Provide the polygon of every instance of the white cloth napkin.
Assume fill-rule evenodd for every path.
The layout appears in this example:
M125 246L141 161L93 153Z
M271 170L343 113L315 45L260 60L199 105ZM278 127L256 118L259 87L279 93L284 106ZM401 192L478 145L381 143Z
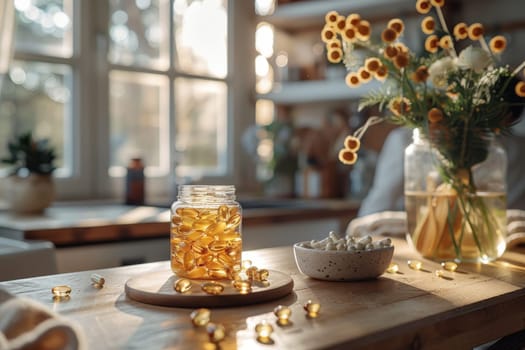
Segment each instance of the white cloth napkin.
M349 236L364 236L368 235L375 236L379 235L386 236L405 236L406 230L406 213L403 211L385 211L367 215L353 219L348 225L346 233Z
M353 219L349 224L347 228L346 234L352 236L378 235L385 236L399 236L404 237L407 229L406 224L406 213L403 211L384 211ZM512 247L519 244L525 244L525 210L507 209L507 228L508 232L507 239L507 247Z
M16 297L0 289L0 350L20 350L24 349L61 350L69 350L84 349L83 335L79 328L69 320L53 312L42 305L32 300L22 297Z

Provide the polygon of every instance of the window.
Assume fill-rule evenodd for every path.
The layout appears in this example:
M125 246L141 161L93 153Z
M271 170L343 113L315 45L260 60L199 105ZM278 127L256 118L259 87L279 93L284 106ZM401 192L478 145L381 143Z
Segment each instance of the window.
M251 99L253 63L249 53L237 55L237 47L253 47L252 37L244 30L236 30L236 25L244 25L249 31L254 21L253 3L222 0L114 0L92 1L68 0L13 0L15 7L16 32L13 58L0 95L0 140L7 140L13 135L30 130L39 138L49 138L58 150L58 170L56 174L60 198L104 198L121 196L127 162L134 157L141 156L146 166L147 196L167 195L174 187L175 182L197 182L234 183L241 187L244 180L239 174L240 159L244 157L236 146L244 128L255 119ZM5 155L5 146L0 144L0 157ZM5 168L0 167L0 174L6 175Z

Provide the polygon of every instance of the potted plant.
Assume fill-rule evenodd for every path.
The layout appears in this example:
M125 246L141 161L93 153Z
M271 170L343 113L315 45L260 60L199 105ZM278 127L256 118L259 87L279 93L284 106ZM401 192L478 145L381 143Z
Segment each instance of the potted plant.
M6 195L10 210L21 213L40 213L52 203L55 194L54 185L52 174L56 168L54 164L56 156L54 148L47 139L34 140L31 132L27 132L16 137L7 143L8 153L8 157L1 159L2 163L8 164L12 166L12 170L7 178Z

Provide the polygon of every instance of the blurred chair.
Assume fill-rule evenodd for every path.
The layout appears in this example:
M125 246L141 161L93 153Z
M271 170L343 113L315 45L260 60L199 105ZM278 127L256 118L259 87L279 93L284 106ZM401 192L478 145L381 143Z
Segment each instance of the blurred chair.
M55 253L55 248L53 243L45 241L29 241L17 240L0 237L0 281L4 281L9 280L57 273L57 267Z

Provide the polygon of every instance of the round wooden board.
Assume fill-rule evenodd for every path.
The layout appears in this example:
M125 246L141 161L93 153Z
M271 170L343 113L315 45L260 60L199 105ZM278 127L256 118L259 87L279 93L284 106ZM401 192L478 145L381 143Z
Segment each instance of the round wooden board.
M201 284L210 281L198 280L192 280L193 285L190 291L186 293L177 293L172 286L178 277L170 270L163 270L157 272L149 273L130 278L125 285L125 291L128 297L136 301L154 305L178 307L224 307L231 306L246 305L263 302L280 298L289 294L293 289L293 279L289 276L278 271L270 270L269 277L266 285L260 282L254 282L252 285L252 292L248 294L240 294L231 284L228 280L218 281L225 287L224 292L219 295L211 295L207 294L201 290Z

